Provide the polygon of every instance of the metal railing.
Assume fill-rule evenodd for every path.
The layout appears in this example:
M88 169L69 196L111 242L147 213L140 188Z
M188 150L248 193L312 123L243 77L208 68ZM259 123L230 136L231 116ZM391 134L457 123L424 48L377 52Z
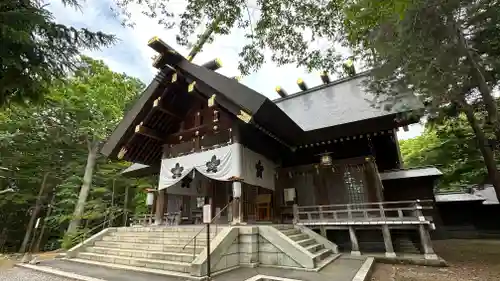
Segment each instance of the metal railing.
M432 209L433 200L414 200L410 201L394 201L351 204L322 205L310 206L300 206L294 205L293 210L294 223L305 224L329 224L348 223L353 221L360 222L386 223L388 221L396 222L409 221L422 221L422 217L429 221L432 219L424 217L423 211Z
M196 255L196 244L197 236L202 233L202 231L206 229L207 225L208 225L214 222L214 220L218 219L223 211L229 207L227 206L230 206L232 202L230 202L224 206L211 220L210 223L207 224L194 235L182 248L183 250L194 241L193 250L193 257L197 256ZM218 228L218 221L217 220L215 224L216 228L215 233L217 236ZM206 238L209 239L210 239L210 234L209 232L209 237Z
M88 238L89 234L92 235L100 228L104 229L106 226L110 227L110 222L117 218L118 217L124 214L125 212L126 211L122 210L113 215L105 218L105 220L91 229L83 231L71 238L71 242L74 246L75 245L79 243L82 243Z

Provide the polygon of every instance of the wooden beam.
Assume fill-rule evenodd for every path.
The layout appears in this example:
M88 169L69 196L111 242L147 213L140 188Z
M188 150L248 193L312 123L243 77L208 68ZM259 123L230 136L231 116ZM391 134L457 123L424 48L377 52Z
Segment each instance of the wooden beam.
M222 67L222 63L220 59L216 58L216 59L210 61L201 65L201 66L209 69L213 71L214 71Z
M280 96L281 97L283 98L287 96L287 93L286 92L282 87L278 86L275 89L275 90Z
M135 127L135 133L139 134L155 139L159 141L163 141L163 139L159 133L155 131L140 124Z
M324 84L327 84L331 82L329 81L331 81L329 76L327 72L325 71L323 71L320 75L321 79Z
M297 83L299 87L302 91L304 91L308 90L308 88L306 84L305 83L302 78L299 78L297 81Z
M153 109L159 110L160 111L177 119L182 120L182 117L181 117L167 109L163 108L160 102L161 101L161 97L159 97L154 101L153 105Z

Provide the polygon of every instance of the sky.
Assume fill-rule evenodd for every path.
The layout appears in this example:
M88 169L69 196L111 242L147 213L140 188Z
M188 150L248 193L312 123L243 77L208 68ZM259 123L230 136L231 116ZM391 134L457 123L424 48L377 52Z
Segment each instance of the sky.
M158 71L152 67L152 57L157 54L147 46L147 41L154 36L158 36L182 54L186 56L190 52L187 48L177 45L175 39L176 29L166 30L155 21L141 14L139 9L131 9L132 20L135 24L134 28L123 27L120 23L119 19L115 18L110 10L110 0L88 0L82 3L82 10L65 7L59 0L53 0L47 8L53 13L55 20L59 23L79 28L86 28L93 31L101 31L116 35L119 40L114 46L98 51L88 51L84 53L96 59L103 60L113 71L126 73L128 75L137 77L147 85ZM240 82L273 100L279 97L274 90L277 86L281 86L290 94L300 91L296 83L298 78L302 78L309 87L321 84L319 72L308 73L305 68L298 68L294 65L278 66L268 60L259 71L244 77ZM218 72L229 77L241 75L237 69L238 54L245 41L244 32L236 29L229 35L216 37L213 43L204 45L202 52L195 57L194 63L201 64L219 57L223 64ZM398 132L398 139L407 139L420 135L423 130L423 126L419 124L412 124L408 133L401 129ZM173 11L183 8L181 2L176 6L174 1L170 1ZM200 34L205 30L199 30ZM257 15L252 13L252 17Z

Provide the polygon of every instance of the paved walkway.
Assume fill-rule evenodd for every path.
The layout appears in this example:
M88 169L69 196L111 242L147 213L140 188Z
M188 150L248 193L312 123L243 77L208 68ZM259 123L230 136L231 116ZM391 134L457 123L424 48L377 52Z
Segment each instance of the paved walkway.
M15 267L10 269L0 269L0 281L75 281L72 279L64 278L40 272L22 268Z
M45 261L39 264L63 271L74 273L80 275L111 281L181 281L179 280L185 281L185 278L179 278L138 272L115 269L88 264L83 264L75 262L62 260L54 260L50 261Z
M365 259L346 257L343 256L328 265L318 272L312 272L304 271L262 267L250 268L240 268L214 277L213 280L220 281L240 281L245 280L256 275L264 275L295 279L306 281L351 281L354 276L362 265Z
M354 276L365 260L357 257L342 256L322 269L320 272L313 272L274 268L259 267L253 268L239 268L223 274L217 275L211 279L218 281L242 281L257 275L264 275L295 279L306 281L351 281ZM74 262L61 260L42 261L40 265L54 268L63 271L85 276L112 281L185 281L185 278L170 277L166 276L115 269L86 264L82 264ZM12 281L21 281L20 279L13 279ZM56 281L64 281L62 280L53 280ZM5 281L11 281L7 279Z

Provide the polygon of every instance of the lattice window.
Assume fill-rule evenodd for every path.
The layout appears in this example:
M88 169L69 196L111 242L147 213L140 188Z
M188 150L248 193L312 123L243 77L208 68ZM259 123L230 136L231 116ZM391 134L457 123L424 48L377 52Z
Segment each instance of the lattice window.
M363 180L355 177L352 172L347 169L344 172L343 179L344 177L344 183L347 189L348 199L349 199L349 203L365 203L365 196Z

